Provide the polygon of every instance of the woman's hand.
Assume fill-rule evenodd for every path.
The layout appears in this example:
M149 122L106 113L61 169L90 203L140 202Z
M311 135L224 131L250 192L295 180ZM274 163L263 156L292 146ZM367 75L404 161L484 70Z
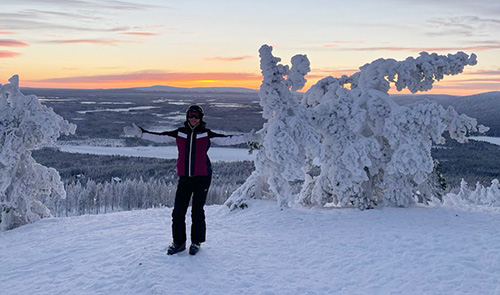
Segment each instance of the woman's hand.
M245 137L245 141L249 143L257 143L261 141L261 135L256 133L254 128L248 133L244 134Z
M123 128L123 129L125 136L130 137L142 137L142 128L139 127L133 123L132 122L132 126L127 126Z

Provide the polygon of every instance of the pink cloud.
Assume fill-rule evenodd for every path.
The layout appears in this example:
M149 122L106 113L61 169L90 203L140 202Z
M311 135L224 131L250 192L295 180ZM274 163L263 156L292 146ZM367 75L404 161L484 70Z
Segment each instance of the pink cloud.
M349 44L364 43L364 41L349 41L333 40L335 41L331 41L326 44L321 45L319 46L325 48L338 47L344 44Z
M0 46L11 47L18 47L27 46L30 45L26 43L21 41L9 39L0 39Z
M491 82L500 83L500 78L492 78L486 79L482 78L484 79L468 79L454 80L449 82L452 83L470 83L472 82L489 83Z
M89 39L73 39L71 40L58 40L44 41L44 43L55 44L84 44L105 45L114 45L122 43L133 43L129 41L115 40L109 40Z
M425 49L420 49L405 47L391 47L387 46L385 47L372 47L352 48L342 48L342 50L363 51L425 51Z
M15 57L21 55L20 53L8 51L4 51L0 50L0 58L8 58Z
M466 74L473 75L477 75L494 76L500 76L500 70L481 70L477 71L469 72Z
M228 62L239 61L249 59L253 58L251 57L253 56L245 55L247 56L233 57L212 57L206 58L203 60L212 61L221 61Z
M147 37L159 35L160 34L155 33L143 32L126 32L121 34L130 35L143 37Z

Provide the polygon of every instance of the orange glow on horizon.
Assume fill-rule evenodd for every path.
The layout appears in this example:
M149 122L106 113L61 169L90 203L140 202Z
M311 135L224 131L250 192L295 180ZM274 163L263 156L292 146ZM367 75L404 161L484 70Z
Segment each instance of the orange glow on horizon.
M166 86L190 88L201 87L238 87L258 90L261 84L261 80L196 80L188 81L184 80L178 81L116 81L112 82L108 81L102 83L76 82L68 82L62 83L52 82L20 81L21 87L36 88L51 88L90 89L115 89L124 88L147 87L155 85L162 85ZM418 92L415 94L436 94L449 95L464 96L493 91L496 89L492 86L491 89L467 88L448 88L442 84L446 84L438 82L433 89L423 92ZM397 94L412 94L406 89L398 92L392 84L388 94L394 95ZM306 86L299 92L305 92L320 79L308 79Z
M259 80L198 80L160 81L156 80L148 81L108 81L100 83L98 82L64 82L60 83L56 82L52 82L24 81L20 80L21 87L38 88L54 88L87 89L111 89L124 88L147 87L155 85L160 85L176 87L194 88L195 87L239 87L253 89L259 89L261 81Z
M38 88L101 89L111 89L145 87L159 85L188 88L203 87L235 87L259 90L262 80L261 74L249 72L245 73L213 72L209 73L183 72L143 71L120 74L97 75L87 76L34 79L23 79L22 74L20 83L21 87ZM500 80L491 78L492 72L481 73L481 80L476 77L480 74L470 73L464 73L463 75L446 77L440 81L436 81L431 90L415 94L436 94L464 96L499 90ZM307 82L305 86L300 92L306 92L309 88L320 80L330 75L339 77L343 75L352 75L356 70L344 70L340 71L323 69L314 71L310 75L306 76ZM412 94L406 89L398 92L392 82L389 94Z

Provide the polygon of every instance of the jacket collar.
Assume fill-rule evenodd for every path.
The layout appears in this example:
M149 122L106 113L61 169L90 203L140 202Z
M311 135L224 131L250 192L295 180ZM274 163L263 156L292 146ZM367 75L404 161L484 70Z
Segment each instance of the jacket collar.
M188 121L185 121L184 124L185 127L190 130L197 131L204 130L206 126L206 123L203 121L201 121L195 126L194 127L190 125Z

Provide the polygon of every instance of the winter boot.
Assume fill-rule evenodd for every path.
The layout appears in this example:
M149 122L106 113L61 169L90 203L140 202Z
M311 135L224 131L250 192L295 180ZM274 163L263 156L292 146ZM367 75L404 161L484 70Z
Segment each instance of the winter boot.
M200 249L201 245L200 243L192 243L189 249L189 254L192 255L196 255Z
M168 247L167 254L168 255L172 255L177 253L180 252L184 251L186 248L185 243L178 245L174 243L173 243Z

